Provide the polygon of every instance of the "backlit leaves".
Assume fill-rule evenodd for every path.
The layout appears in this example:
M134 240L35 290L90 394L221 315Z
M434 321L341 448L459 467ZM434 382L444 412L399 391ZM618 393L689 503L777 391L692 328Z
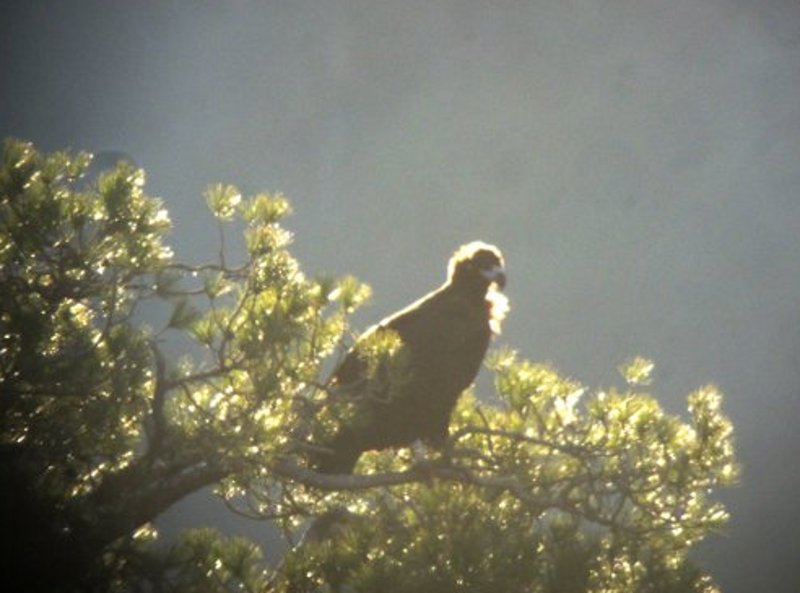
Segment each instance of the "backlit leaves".
M620 371L623 377L630 386L648 386L651 382L651 374L655 366L652 361L642 357L635 357L627 362L626 364L620 367Z
M711 387L690 394L687 419L665 414L655 399L639 391L591 390L561 375L551 367L523 360L511 351L499 351L489 361L503 408L482 404L470 395L463 396L453 416L451 458L474 485L408 484L377 493L330 498L327 503L367 508L358 514L371 517L365 524L353 520L343 533L322 544L300 549L287 560L284 590L323 583L348 582L357 590L495 591L650 591L715 592L714 583L687 559L688 549L726 524L725 508L709 496L715 487L729 484L737 478L730 423L721 412L721 395ZM362 472L398 471L403 465L390 453L365 456L360 466ZM641 371L653 364L638 358ZM637 372L636 386L642 385L643 372Z
M225 221L231 220L236 212L236 208L240 203L242 199L241 194L237 188L231 185L220 184L216 184L208 187L205 193L206 201L213 214L219 219Z
M103 558L103 539L139 512L152 519L176 499L173 489L197 489L226 475L232 492L239 492L292 445L287 428L296 416L293 404L320 375L320 365L340 344L344 331L344 308L326 297L337 281L307 279L288 250L292 235L278 224L290 207L283 196L263 194L244 200L233 186L219 185L208 189L207 200L220 223L244 226L250 250L242 261L228 265L221 245L219 262L196 266L176 262L163 240L171 222L160 201L146 194L144 172L124 162L92 179L81 178L90 160L88 154L40 154L31 144L7 141L0 170L0 358L3 399L0 418L0 447L18 447L0 461L24 465L24 475L35 476L46 508L53 508L62 526L52 526L61 537L72 536L77 544L52 542L53 532L27 529L29 547L65 550L85 545L87 558ZM234 572L223 570L213 578L231 579ZM57 515L68 506L71 514Z
M369 288L352 277L308 279L289 250L292 235L280 225L291 208L283 195L262 193L248 199L232 185L212 185L205 194L223 239L226 229L244 230L246 252L238 262L227 261L224 240L216 260L199 266L178 262L163 240L171 225L161 201L146 194L144 172L124 162L94 179L82 178L91 158L86 153L42 155L29 143L8 141L3 152L0 179L0 455L4 478L40 506L10 531L23 542L17 548L41 551L31 562L48 565L47 551L77 549L93 561L80 569L107 570L116 590L223 591L237 590L482 591L627 591L712 593L714 584L686 559L691 546L725 525L727 512L714 498L715 490L738 479L731 424L722 411L722 396L713 386L702 387L689 396L687 416L668 415L648 392L654 363L638 356L622 366L624 387L593 390L545 365L501 349L488 361L495 378L497 405L484 404L469 391L454 411L446 457L411 473L407 451L365 453L358 467L363 476L408 475L405 483L366 489L316 488L277 469L288 461L305 471L304 455L321 434L331 435L353 402L332 386L328 375L350 344L349 315L370 298ZM164 555L150 546L156 535L149 522L184 495L210 484L240 513L274 521L291 537L307 517L338 510L344 519L327 538L293 549L277 573L268 572L255 545L206 530L191 531ZM381 387L403 381L403 347L390 332L375 332L362 349L379 399Z

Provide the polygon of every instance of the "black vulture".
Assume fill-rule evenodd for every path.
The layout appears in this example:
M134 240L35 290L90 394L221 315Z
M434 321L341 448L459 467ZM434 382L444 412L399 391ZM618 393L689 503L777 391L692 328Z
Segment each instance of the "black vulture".
M439 449L446 441L451 413L461 393L472 384L480 368L493 333L499 333L499 324L507 309L507 300L498 290L504 288L506 280L503 255L496 247L476 240L459 248L450 259L447 280L441 287L368 329L356 342L335 371L329 384L332 404L347 402L350 410L331 437L319 443L324 452L317 453L310 464L321 473L351 473L360 455L365 451L408 446L420 441ZM392 335L396 349L378 365L381 356L370 357L371 346Z

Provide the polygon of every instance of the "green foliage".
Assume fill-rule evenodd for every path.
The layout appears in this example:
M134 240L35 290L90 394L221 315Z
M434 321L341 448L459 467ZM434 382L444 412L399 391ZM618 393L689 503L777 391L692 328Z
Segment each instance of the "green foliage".
M490 361L502 407L490 407L464 396L453 419L450 458L459 471L444 470L432 483L417 482L372 492L329 495L321 504L347 506L368 520L352 521L341 534L315 545L300 546L288 559L283 585L287 591L317 591L344 581L360 591L587 591L714 592L713 583L686 559L691 546L722 527L728 517L721 505L707 497L715 487L732 484L736 477L731 424L719 411L720 395L710 386L689 396L690 422L665 414L651 396L635 390L594 392L560 375L549 367L521 360L511 352L500 352ZM364 472L398 469L398 461L389 454L369 455Z
M336 591L345 582L357 591L379 591L441 593L466 591L492 593L496 591L572 593L589 591L668 592L714 592L712 582L685 559L666 565L658 554L635 547L612 547L600 536L580 527L579 522L567 515L536 516L519 504L502 497L494 497L475 487L433 485L411 488L378 497L368 517L353 521L331 539L298 547L287 558L277 585L278 591Z
M236 213L236 209L241 203L242 197L237 188L231 185L215 184L207 189L205 194L207 203L215 217L226 222L232 220Z
M240 537L227 537L210 528L186 529L166 551L157 551L151 548L140 554L136 560L136 570L130 577L137 580L139 586L145 590L178 591L185 593L220 593L247 592L254 593L266 591L272 575L264 560L260 548L248 540ZM125 590L129 586L120 581L119 588Z
M134 531L188 493L226 478L245 483L289 447L286 427L292 423L292 402L319 374L319 365L342 340L346 302L329 299L338 282L308 280L287 250L290 235L278 225L289 206L284 197L263 195L243 201L234 187L218 186L207 192L214 212L221 221L243 220L249 240L249 257L236 267L221 262L193 267L175 261L163 238L171 226L160 201L144 193L144 172L124 163L92 180L83 179L90 155L40 154L29 143L6 141L0 173L0 283L0 365L0 460L14 490L3 499L3 512L24 534L22 549L72 548L77 573L97 567L103 551L132 538ZM192 357L173 361L164 352L174 337L189 338ZM158 318L158 308L169 310L164 326L152 329L134 321L144 311L148 318ZM42 509L55 509L55 515L38 530L23 528L45 514ZM107 569L118 570L117 560L106 558ZM354 283L346 280L342 293Z
M304 455L347 414L347 401L332 407L325 376L346 345L349 315L369 297L369 289L354 279L307 279L289 250L292 235L280 225L291 208L282 195L263 194L247 199L232 185L212 185L205 194L221 238L218 261L196 266L178 262L164 241L171 223L160 201L144 193L144 172L124 163L92 180L83 177L91 158L87 153L42 155L29 143L6 141L0 172L0 467L5 480L0 503L6 544L5 575L30 591L555 591L709 592L714 586L686 557L692 546L724 525L728 515L710 494L737 479L730 423L721 412L721 395L711 386L690 394L687 420L666 414L648 393L653 363L637 357L623 366L626 388L592 391L546 367L500 351L490 361L501 405L487 406L466 393L454 415L447 452L426 466L409 468L406 452L365 454L356 477L319 476L305 468ZM170 547L158 541L152 521L184 496L209 485L238 512L273 521L293 540L310 518L338 512L344 520L292 549L277 570L268 570L255 544L207 530L189 531ZM374 374L402 372L386 362L401 360L402 348L388 333L368 344L366 364ZM232 229L243 229L247 251L241 263L226 262L224 237Z
M119 466L138 438L137 420L144 412L149 371L149 352L143 332L124 322L132 313L136 298L133 280L147 271L161 269L170 258L170 251L161 241L170 224L160 202L143 195L144 172L123 164L99 179L94 190L83 189L78 179L90 160L83 153L72 159L62 152L43 158L28 143L6 143L0 180L0 254L2 291L0 317L2 341L2 444L28 444L55 456L60 463L48 467L48 480L63 481L68 473L79 478L72 484L76 489L94 480L93 473L101 467Z

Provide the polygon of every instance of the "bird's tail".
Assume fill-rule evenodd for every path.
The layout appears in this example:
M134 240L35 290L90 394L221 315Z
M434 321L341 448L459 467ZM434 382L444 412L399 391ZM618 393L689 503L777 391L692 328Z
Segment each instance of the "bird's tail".
M316 472L327 474L351 474L363 450L352 442L346 435L340 433L332 442L325 445L325 447L328 451L316 453L312 461L311 466Z

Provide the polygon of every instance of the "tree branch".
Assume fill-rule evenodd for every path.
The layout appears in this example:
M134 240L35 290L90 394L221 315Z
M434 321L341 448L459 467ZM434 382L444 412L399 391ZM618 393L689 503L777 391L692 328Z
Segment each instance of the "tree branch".
M406 471L364 475L354 474L322 474L300 466L288 460L282 460L271 467L275 475L298 482L304 485L326 491L354 491L419 482L426 482L433 478L445 481L473 484L479 486L510 491L519 498L531 498L516 478L508 476L481 476L465 468L445 467L437 467L433 465L416 466Z
M145 484L128 484L135 489L126 492L116 491L120 496L119 500L107 501L109 509L99 511L99 520L89 531L87 540L92 542L98 552L119 538L131 534L140 526L154 519L171 506L186 496L204 487L215 483L230 474L232 470L223 466L203 462L187 467L168 477L152 479ZM142 478L141 474L133 474L133 478Z

